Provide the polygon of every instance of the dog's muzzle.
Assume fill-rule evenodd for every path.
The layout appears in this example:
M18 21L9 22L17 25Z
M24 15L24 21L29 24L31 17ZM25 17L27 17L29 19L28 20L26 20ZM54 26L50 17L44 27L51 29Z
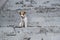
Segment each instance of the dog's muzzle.
M21 18L24 18L24 16L21 16Z

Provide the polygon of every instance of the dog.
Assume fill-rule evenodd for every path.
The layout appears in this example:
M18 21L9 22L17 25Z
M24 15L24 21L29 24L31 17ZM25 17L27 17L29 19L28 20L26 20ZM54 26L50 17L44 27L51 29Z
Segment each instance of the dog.
M20 11L19 13L21 17L21 22L19 24L20 27L25 27L26 29L27 25L27 21L26 12L24 11Z

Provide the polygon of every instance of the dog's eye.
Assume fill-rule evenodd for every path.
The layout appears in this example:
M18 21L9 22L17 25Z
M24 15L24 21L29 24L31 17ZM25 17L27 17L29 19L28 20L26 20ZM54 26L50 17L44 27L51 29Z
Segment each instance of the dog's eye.
M23 15L24 15L24 14L23 13Z

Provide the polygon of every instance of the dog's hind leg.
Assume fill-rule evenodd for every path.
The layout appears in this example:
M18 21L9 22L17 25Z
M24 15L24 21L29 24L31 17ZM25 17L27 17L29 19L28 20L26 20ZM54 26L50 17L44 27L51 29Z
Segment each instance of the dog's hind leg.
M25 22L25 28L27 28L27 19Z

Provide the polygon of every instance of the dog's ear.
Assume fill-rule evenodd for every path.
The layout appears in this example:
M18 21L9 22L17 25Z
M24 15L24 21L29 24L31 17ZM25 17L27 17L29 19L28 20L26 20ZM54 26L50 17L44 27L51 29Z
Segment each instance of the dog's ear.
M26 14L26 12L23 13Z
M18 13L21 15L21 12Z

